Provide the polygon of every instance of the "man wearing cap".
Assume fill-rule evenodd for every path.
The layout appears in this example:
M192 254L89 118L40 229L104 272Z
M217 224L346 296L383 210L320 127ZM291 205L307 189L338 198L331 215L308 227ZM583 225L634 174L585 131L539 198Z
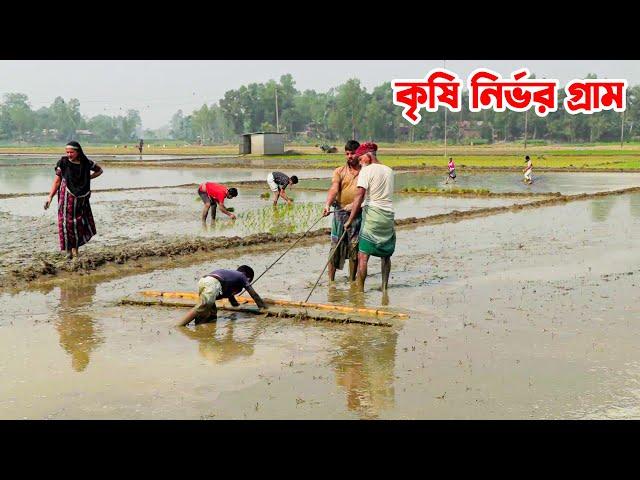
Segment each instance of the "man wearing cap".
M236 188L228 188L220 184L209 182L203 182L198 189L198 194L204 203L202 214L202 222L205 223L207 218L210 207L213 205L212 216L211 215L212 223L215 219L217 206L219 206L221 212L227 215L232 219L236 219L236 216L225 208L224 203L225 199L230 199L235 197L239 194Z
M332 251L336 249L328 266L329 278L332 283L335 279L336 268L342 270L346 259L349 258L349 277L351 281L355 281L357 268L358 241L361 219L361 215L356 216L348 233L338 245L344 231L344 223L349 219L352 207L353 200L357 191L357 180L361 168L355 153L360 144L354 140L350 140L345 144L346 165L334 169L331 187L328 192L325 206L323 210L323 216L327 216L333 206L334 214L331 229L331 235Z
M376 157L377 147L376 143L364 143L357 149L355 154L358 158L361 166L357 184L357 192L353 202L350 216L344 226L347 230L352 226L356 217L362 209L362 221L360 229L357 275L357 284L360 291L364 291L364 284L366 279L368 262L370 255L382 258L382 291L386 295L391 266L390 259L395 250L396 239L392 198L394 186L394 174L391 168L380 163Z

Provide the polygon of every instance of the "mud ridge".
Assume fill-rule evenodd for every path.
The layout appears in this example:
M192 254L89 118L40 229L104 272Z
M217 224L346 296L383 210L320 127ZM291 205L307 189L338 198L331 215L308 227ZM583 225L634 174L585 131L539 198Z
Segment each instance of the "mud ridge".
M601 168L593 167L554 167L536 166L534 171L568 173L639 173L640 169L636 168L625 168L605 167ZM460 164L456 166L456 170L460 172L468 171L481 172L504 172L506 171L522 173L522 167L518 166L468 166ZM409 171L426 171L443 173L443 176L446 176L446 167L427 165L423 166L417 165L411 166L403 166L393 167L393 171L400 171L404 172Z
M586 200L609 196L640 192L640 187L631 187L626 189L592 193L584 193L572 195L563 195L522 204L494 207L490 207L466 211L462 211L454 210L450 212L421 218L412 217L396 220L395 225L401 227L411 225L426 225L460 221L466 219L483 217L503 213L516 212L531 209L562 204L573 201Z
M85 256L69 261L59 252L48 252L34 256L33 263L25 268L11 270L0 279L0 287L14 287L21 282L30 281L46 276L53 276L66 272L86 273L108 265L121 265L141 259L182 257L200 252L216 252L268 244L280 249L283 244L300 239L300 234L281 234L259 233L244 237L195 238L168 240L162 242L152 241L140 242L136 245L125 244L116 246L105 246L83 252ZM418 218L412 217L396 220L396 226L402 228L453 222L482 217L568 203L572 201L585 200L609 196L640 192L640 187L631 187L624 189L611 191L579 194L555 197L534 201L524 204L484 208L467 211L454 210L447 213ZM305 238L311 240L325 238L330 234L330 228L322 228L307 233Z
M143 258L184 256L198 252L210 252L228 249L266 244L278 245L284 242L297 240L301 234L281 234L259 233L244 237L192 238L181 240L170 240L162 242L153 241L139 242L135 245L125 244L111 247L107 246L100 247L76 259L70 261L60 252L47 252L35 256L32 264L24 268L11 270L0 279L0 287L15 285L19 281L30 281L45 275L56 275L62 272L85 272L95 270L102 266L110 264L123 264ZM306 237L310 238L330 235L330 228L323 228L308 233Z
M126 188L95 189L91 191L92 194L97 193L115 192L144 190L167 189L173 188L198 187L198 184L192 183L184 184L165 186L132 187ZM32 192L30 193L18 193L0 194L0 199L24 197L47 196L49 192Z
M524 198L549 197L559 197L563 195L559 192L492 192L484 193L462 192L449 192L443 191L439 192L401 191L399 192L394 192L394 194L412 195L456 197L483 198L511 198L515 197Z
M96 189L91 191L92 194L99 193L131 191L152 190L163 189L182 188L191 187L196 188L201 184L195 183L188 183L184 184L161 186L132 187L101 189ZM0 199L16 198L21 197L28 197L47 196L50 192L31 192L29 193L16 193L0 194ZM236 181L224 182L229 185L253 187L251 186L259 186L266 183L266 180L244 180L242 181ZM326 188L311 188L307 189L301 188L297 188L297 190L322 191L326 191ZM314 177L312 178L306 178L301 180L326 180L330 177Z

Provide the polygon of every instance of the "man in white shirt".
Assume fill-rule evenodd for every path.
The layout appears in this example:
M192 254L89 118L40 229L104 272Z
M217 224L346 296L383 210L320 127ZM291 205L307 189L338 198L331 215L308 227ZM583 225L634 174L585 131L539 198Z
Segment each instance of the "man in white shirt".
M392 198L394 187L394 174L391 168L380 163L376 155L377 147L376 143L364 143L355 151L362 167L358 177L357 192L352 204L351 214L344 226L348 229L362 208L362 223L360 231L357 276L357 284L360 291L364 291L364 285L367 274L367 266L370 255L380 257L382 264L382 292L386 295L391 267L390 259L395 249L396 239Z

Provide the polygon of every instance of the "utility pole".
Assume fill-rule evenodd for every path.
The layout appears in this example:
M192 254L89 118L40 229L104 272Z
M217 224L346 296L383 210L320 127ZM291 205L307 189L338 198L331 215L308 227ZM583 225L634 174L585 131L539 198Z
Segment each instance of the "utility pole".
M527 144L527 136L528 118L528 111L529 110L525 111L525 120L524 139L524 148L526 152Z
M447 110L448 110L445 106L444 113L444 156L447 157ZM446 60L443 60L443 68L447 69L446 68Z
M621 115L621 149L623 149L623 145L624 127L624 116L625 112L623 111Z
M276 119L276 128L278 134L279 132L279 120L278 103L278 99L277 88L276 86L275 93L275 99Z

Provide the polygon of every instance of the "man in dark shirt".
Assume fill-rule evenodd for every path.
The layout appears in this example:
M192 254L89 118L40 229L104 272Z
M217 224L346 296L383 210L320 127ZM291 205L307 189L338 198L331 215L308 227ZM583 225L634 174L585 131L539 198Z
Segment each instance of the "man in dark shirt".
M199 291L199 303L186 314L179 322L177 326L185 326L195 318L197 324L212 321L217 318L217 314L216 299L227 298L233 307L239 306L235 296L245 289L253 299L261 310L267 308L263 301L260 297L250 285L254 277L254 273L252 268L246 265L242 265L236 270L219 269L215 270L201 278L198 283Z
M292 202L287 196L285 192L286 187L289 185L298 183L298 177L294 175L290 177L281 172L276 171L269 174L267 178L267 182L271 191L274 193L273 205L276 206L278 201L279 197L281 197L290 204Z

